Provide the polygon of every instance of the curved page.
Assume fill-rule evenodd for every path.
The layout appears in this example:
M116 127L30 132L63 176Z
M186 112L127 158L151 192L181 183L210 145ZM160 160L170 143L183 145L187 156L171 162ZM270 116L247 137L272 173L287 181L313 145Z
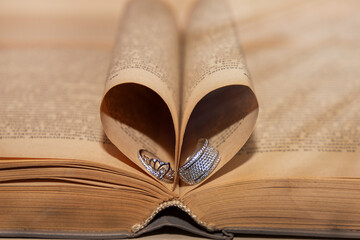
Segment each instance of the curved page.
M171 9L157 1L132 1L125 12L118 35L114 52L114 57L107 82L105 86L105 92L101 107L101 118L104 130L109 139L131 160L147 172L146 167L140 162L138 154L140 149L144 149L154 154L164 162L169 162L172 168L174 164L176 133L178 128L179 110L179 50L178 35Z
M258 114L258 105L246 67L244 58L240 47L232 17L226 2L218 0L211 0L207 1L199 1L195 6L189 19L185 35L184 78L182 96L182 111L180 136L184 136L181 150L180 167L193 150L199 138L207 138L213 147L219 151L221 159L213 173L217 171L233 157L245 143L253 130Z

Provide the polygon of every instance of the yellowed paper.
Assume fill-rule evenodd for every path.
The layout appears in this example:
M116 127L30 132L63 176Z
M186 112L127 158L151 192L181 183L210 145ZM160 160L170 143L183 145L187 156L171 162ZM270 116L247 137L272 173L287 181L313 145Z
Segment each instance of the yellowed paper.
M1 158L29 158L60 159L87 160L96 164L103 164L124 170L137 172L142 175L141 170L134 168L133 164L117 149L112 145L103 132L99 117L99 109L106 73L109 63L113 35L116 31L116 22L121 9L121 5L109 12L107 8L99 8L97 14L92 15L93 4L88 5L89 11L79 12L75 23L70 23L68 18L75 20L66 15L68 3L64 2L49 8L49 12L45 13L39 9L41 5L34 5L31 12L11 11L11 4L6 7L7 11L0 14L5 19L11 19L6 27L2 28L2 36L0 44L0 86L1 103L0 108L0 148ZM93 21L102 21L106 28L86 27ZM13 9L19 9L26 8L26 4L17 7L13 1ZM40 33L49 32L53 28L58 30L53 35ZM45 24L51 15L54 20ZM92 31L96 32L91 39Z
M231 12L226 2L215 0L201 1L195 4L190 15L185 32L185 42L184 77L182 97L181 134L183 142L180 165L184 163L185 159L190 155L198 139L203 138L209 139L211 144L220 152L221 160L213 173L222 168L240 149L249 137L254 127L258 113L258 105L245 63Z
M222 158L216 170L220 169L242 146L251 134L257 117L258 107L241 51L230 11L222 1L201 1L195 8L184 33L184 41L179 41L181 27L175 25L173 13L166 5L150 1L133 1L127 9L120 27L114 52L114 56L105 88L105 92L101 110L101 116L104 129L111 141L131 160L146 171L138 156L140 149L148 150L165 162L169 162L176 173L200 138L209 138L215 148L219 150ZM183 162L179 161L181 151Z
M286 12L283 4L273 5L273 11L283 12L281 16L266 15L268 8L260 4L250 4L245 8L240 8L237 2L233 0L232 8L237 19L237 25L240 34L242 33L248 64L254 80L261 110L254 132L245 145L234 158L199 188L212 188L223 184L253 180L282 179L312 179L333 178L356 179L360 177L360 155L359 151L360 143L359 120L360 104L360 82L357 77L360 73L358 65L360 55L354 39L360 38L360 34L343 28L350 25L356 17L355 12L348 6L334 2L330 4L321 3L311 12L304 11L313 7L310 3L296 2L286 6ZM252 20L247 21L245 12L254 8L263 13L254 26ZM326 24L314 16L309 19L308 14L316 13L316 9L324 9L323 19L326 19ZM291 24L283 25L282 21L293 16ZM345 37L335 40L334 36L339 34ZM278 31L278 35L272 35L273 31ZM326 31L319 31L326 25ZM185 192L190 188L182 188ZM342 17L346 12L347 18ZM309 29L308 25L314 27Z
M169 162L171 167L175 167L175 151L179 125L179 91L180 86L179 77L179 38L174 17L168 6L158 1L133 1L127 9L120 26L108 78L106 82L104 99L102 103L101 116L104 130L112 142L129 158L140 167L147 171L140 161L138 156L140 148L151 152L164 162Z

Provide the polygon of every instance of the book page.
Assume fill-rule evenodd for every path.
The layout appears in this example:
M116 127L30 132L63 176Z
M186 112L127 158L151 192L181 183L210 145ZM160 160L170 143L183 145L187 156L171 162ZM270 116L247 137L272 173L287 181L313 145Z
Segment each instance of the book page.
M45 5L40 1L31 5L32 11L26 11L28 5L22 2L15 1L0 7L1 40L0 45L0 153L1 161L8 159L32 158L35 165L37 158L56 159L88 160L88 164L101 164L137 173L142 176L147 176L112 145L103 132L99 116L99 109L106 73L109 63L117 21L122 5L114 3L114 8L100 7L96 4L60 2L54 5ZM72 7L81 11L68 12Z
M233 0L231 5L237 17L237 23L244 45L248 65L253 77L261 110L257 124L251 137L241 151L226 165L196 189L184 194L183 201L202 221L213 224L219 228L242 230L289 232L293 234L316 234L316 231L322 231L332 237L336 234L359 233L359 227L360 133L360 70L359 66L360 58L359 42L360 38L358 10L360 6L358 1L320 1L316 2L298 1L239 1ZM182 187L182 194L186 187Z
M116 33L119 13L123 2L115 1L103 3L103 1L14 1L0 1L0 177L0 208L1 216L0 227L3 235L25 235L35 237L37 233L46 234L51 238L69 233L68 238L74 238L74 234L80 234L79 238L83 238L92 234L104 236L115 232L130 235L132 226L146 219L159 204L173 197L173 193L161 184L155 181L126 157L108 140L103 131L99 115L99 111L106 75L110 62L113 39Z
M131 1L125 12L120 24L113 54L113 58L105 88L101 111L101 117L104 130L108 137L118 148L122 152L136 164L147 171L138 158L139 150L144 149L156 155L161 161L170 163L170 167L174 168L174 161L179 123L180 106L179 99L180 90L179 59L179 38L172 10L166 5L158 1L140 1Z
M253 77L261 110L254 132L245 145L230 162L198 188L209 189L226 183L231 184L252 180L287 179L360 179L360 91L359 70L360 53L358 45L360 32L350 27L358 19L356 10L349 5L336 2L319 2L316 7L312 4L298 1L288 5L281 2L271 6L270 11L266 4L250 4L244 9L235 1L231 2L237 18L237 24L240 34L242 33L248 65ZM252 18L253 7L260 14ZM323 10L321 18L316 15L319 8Z
M184 164L185 160L191 153L199 138L207 138L213 147L219 151L221 159L214 172L220 169L239 151L250 135L254 127L258 112L258 105L245 62L231 12L226 1L210 0L208 1L198 1L193 8L186 26L184 44L184 74L183 78L181 127L180 134L183 138L180 166Z

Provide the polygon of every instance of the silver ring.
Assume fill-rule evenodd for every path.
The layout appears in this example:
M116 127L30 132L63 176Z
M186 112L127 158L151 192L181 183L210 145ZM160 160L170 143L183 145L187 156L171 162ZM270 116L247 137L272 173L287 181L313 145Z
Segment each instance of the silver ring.
M219 162L221 158L221 156L217 150L212 147L208 139L203 138L199 139L195 149L191 155L187 158L183 166L179 168L179 172L181 179L190 185L193 185L199 183L203 180L215 169Z
M147 170L154 176L158 179L169 183L173 182L175 173L173 169L170 167L170 163L161 161L160 159L150 152L146 150L142 149L138 151L138 156L140 160Z

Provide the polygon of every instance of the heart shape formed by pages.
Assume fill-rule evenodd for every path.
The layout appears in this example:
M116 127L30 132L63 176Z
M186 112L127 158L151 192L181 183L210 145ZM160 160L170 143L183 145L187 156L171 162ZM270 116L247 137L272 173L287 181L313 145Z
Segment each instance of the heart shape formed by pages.
M121 152L150 175L159 180L154 174L149 173L139 159L139 150L144 149L152 153L162 162L175 171L175 181L171 183L163 183L171 188L178 183L177 171L193 152L198 140L203 138L208 139L212 147L221 154L221 158L215 169L205 176L210 176L232 159L245 143L252 133L258 114L258 104L238 41L235 26L226 6L220 1L199 2L193 9L184 34L180 35L173 16L168 7L157 1L133 1L126 10L115 46L114 55L101 106L101 118L105 134Z

